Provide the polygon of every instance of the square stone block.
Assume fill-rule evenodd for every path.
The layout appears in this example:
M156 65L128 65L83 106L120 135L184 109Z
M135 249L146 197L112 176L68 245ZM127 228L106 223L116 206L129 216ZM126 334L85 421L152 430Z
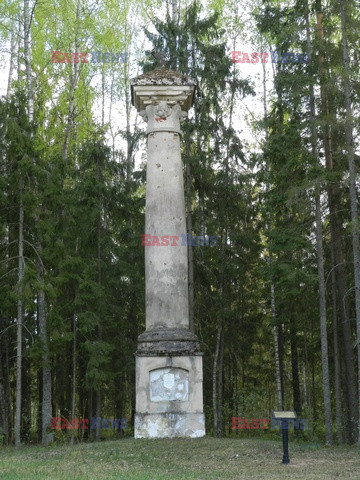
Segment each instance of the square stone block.
M135 438L197 437L205 436L205 424L203 410L203 381L202 354L183 356L151 356L137 354L136 359L136 404L135 427Z

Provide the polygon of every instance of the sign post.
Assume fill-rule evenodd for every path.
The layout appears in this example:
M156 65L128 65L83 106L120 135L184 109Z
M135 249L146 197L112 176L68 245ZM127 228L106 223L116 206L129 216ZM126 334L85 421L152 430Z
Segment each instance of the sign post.
M289 464L290 462L288 448L288 436L289 424L289 420L295 420L297 417L295 411L274 411L272 417L276 420L281 422L282 433L283 447L283 459L282 464Z

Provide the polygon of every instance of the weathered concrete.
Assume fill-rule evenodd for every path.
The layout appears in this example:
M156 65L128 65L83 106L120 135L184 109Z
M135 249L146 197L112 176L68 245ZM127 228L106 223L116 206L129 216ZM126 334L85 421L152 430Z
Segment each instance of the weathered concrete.
M151 132L148 137L148 152L147 173L145 233L158 236L167 235L181 238L181 234L186 231L182 164L180 154L180 137L178 133L160 132ZM189 329L188 302L187 248L182 246L155 246L145 247L146 306L146 330L164 328L180 328ZM170 128L176 128L175 121L170 123ZM147 111L154 109L154 106L148 106ZM179 123L179 112L177 112L177 123Z
M152 356L138 355L136 365L136 412L144 413L180 412L202 413L203 409L202 361L202 354L188 356ZM160 386L158 384L154 385L154 373L161 373L165 369L169 370L174 375L181 372L188 380L188 391L187 400L181 398L172 400L167 398L168 392L165 383L162 390L163 400L159 401L150 400L155 388ZM177 384L185 383L179 380Z
M195 353L199 351L199 346L196 335L188 330L181 328L166 328L163 326L156 326L147 330L138 337L138 353L165 355L170 353L182 355L191 354Z
M136 404L135 437L201 436L205 434L202 392L202 360L196 335L189 330L188 278L187 247L181 245L181 235L186 233L186 224L183 179L183 168L180 151L180 122L185 118L193 100L195 82L180 74L163 69L159 69L132 80L132 100L147 124L147 172L145 234L153 236L169 236L169 242L159 246L145 246L146 315L146 331L139 336L136 363Z
M152 356L138 355L136 363L136 393L135 438L168 437L197 437L205 435L205 422L203 410L202 354L189 356Z
M204 436L205 430L204 414L176 413L169 413L171 412L163 414L141 414L137 413L135 419L135 438L164 438L185 437L196 438Z

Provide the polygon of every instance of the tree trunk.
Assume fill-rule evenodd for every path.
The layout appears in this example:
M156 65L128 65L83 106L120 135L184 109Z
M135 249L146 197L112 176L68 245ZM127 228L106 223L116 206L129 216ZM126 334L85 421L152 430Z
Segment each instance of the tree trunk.
M76 400L76 314L74 314L73 317L73 362L72 395L72 399L71 418L73 419L75 418ZM70 439L71 446L74 442L74 438L75 432L73 428L71 435L71 441Z
M284 326L283 324L279 324L277 328L278 334L279 357L280 369L281 390L283 394L282 398L284 403L285 392L284 381Z
M276 379L277 401L277 408L282 411L283 407L283 398L282 389L281 374L280 365L279 348L278 333L278 329L276 325L276 317L275 294L274 285L271 279L270 289L271 301L271 309L272 325L274 344L275 368Z
M27 88L28 109L28 113L29 121L32 122L34 114L34 104L33 85L31 67L31 58L30 41L30 37L31 19L29 9L29 0L24 0L24 52L25 68Z
M80 71L79 68L79 63L74 63L74 72L71 72L70 81L69 101L68 114L68 119L66 129L64 142L62 152L62 156L64 163L67 160L71 133L73 126L75 114L75 91L78 81ZM80 0L77 0L76 15L75 45L75 52L79 54L79 32L80 10Z
M14 28L15 26L13 23L12 28L11 34L10 51L10 62L8 80L6 97L9 97L10 93L12 78L13 73L14 69L14 63L16 54L15 53L17 42L17 31L16 33Z
M275 292L275 288L272 273L272 265L273 261L271 240L268 239L269 264L270 274L270 291L271 311L272 327L274 343L275 371L276 379L277 401L277 408L281 411L283 408L283 395L281 374L279 350L278 330L277 326L276 313ZM262 63L263 71L263 108L265 121L267 118L267 99L266 76L266 64ZM267 215L267 221L268 223L267 228L270 233L272 223L271 214L268 210ZM269 173L267 170L267 176L266 191L269 191ZM268 145L268 133L266 130L266 148Z
M318 272L319 290L320 312L321 351L322 365L323 391L325 418L325 436L327 445L332 445L333 441L332 428L331 399L331 393L329 371L328 348L327 331L326 298L325 285L323 248L322 237L323 239L321 212L320 195L319 189L316 187L315 195L316 223L316 243Z
M4 435L4 443L7 445L9 441L9 426L8 417L9 419L8 404L9 406L8 399L6 393L6 384L4 372L5 372L5 357L3 348L3 339L0 335L0 396L0 426L2 427ZM2 317L0 315L0 331L2 331L4 322Z
M213 388L213 406L216 410L216 413L214 410L214 434L217 438L222 436L222 426L223 422L222 415L222 405L223 397L222 399L223 377L223 351L224 353L223 344L224 333L223 318L223 307L225 300L225 246L227 243L227 229L225 225L222 245L221 260L221 268L219 289L221 298L221 308L219 315L217 329L217 336L213 370Z
M23 289L24 267L25 269L23 252L24 240L23 236L24 220L23 193L23 188L24 184L22 176L19 181L19 224L18 247L18 289L17 312L17 351L16 374L16 407L15 418L16 416L15 425L15 446L17 447L21 445L21 434L22 390L22 334L23 312Z
M346 114L345 133L349 174L349 188L352 228L352 241L354 273L355 299L356 324L357 336L358 372L358 415L357 419L360 420L360 245L358 229L360 224L358 214L357 194L356 183L355 152L353 133L354 124L353 119L351 99L350 76L349 59L347 41L345 4L344 0L340 0L340 7L342 31L342 52L344 69L345 73L344 78L344 87ZM358 443L360 446L360 422L358 422L358 430L357 435Z
M24 256L23 252L24 242L23 234L24 220L23 192L24 184L24 180L20 176L19 185L19 226L18 249L18 289L17 312L17 355L16 378L16 397L15 446L21 446L21 424L22 402L22 335L23 313L23 289L24 267ZM28 95L28 111L29 121L32 122L33 118L33 106L32 83L30 57L30 29L31 23L29 9L29 0L24 0L24 55L26 76Z
M336 290L336 286L334 258L334 254L331 247L331 272L332 294L332 306L333 328L334 357L334 365L335 369L334 373L335 379L335 390L336 412L336 434L338 443L343 444L342 427L341 382L340 357L338 343L338 330L337 313Z
M301 400L300 381L299 372L297 340L297 331L296 327L294 323L295 322L294 318L290 320L290 341L291 359L292 377L293 399L294 409L299 416L302 410Z
M304 374L306 386L306 402L308 407L309 417L309 421L310 425L313 425L313 411L312 404L311 387L307 372L309 371L308 349L307 346L307 332L304 328L304 360Z
M42 352L42 398L41 437L42 444L47 445L53 441L53 435L50 431L51 427L52 407L52 379L49 350L49 343L47 329L46 301L44 289L44 268L41 260L42 248L40 241L38 239L36 247L38 258L36 264L39 289L37 299L39 332L40 336ZM39 219L36 215L35 221L36 227L39 223Z
M96 392L96 415L97 419L101 417L101 389L100 386ZM96 441L100 441L101 439L101 422L96 421L96 432L95 439Z
M42 398L43 392L42 369L38 369L37 376L37 384L38 382L37 394L38 406L37 411L37 440L39 444L42 442Z
M0 378L0 426L3 432L4 436L4 442L6 445L8 444L9 434L7 418L7 412L5 408L6 403L5 392L3 385L3 380L4 379ZM2 373L1 371L0 376Z
M172 18L173 22L177 23L178 21L178 8L177 1L179 0L171 0L172 10Z
M52 442L53 436L50 431L51 427L52 407L52 388L51 371L48 340L47 329L46 306L45 294L43 288L40 287L38 295L38 310L39 326L42 349L42 444L47 445ZM39 276L39 283L42 285L43 280L41 271ZM42 268L41 265L37 265L40 272Z
M220 341L219 359L218 374L218 416L217 414L218 422L218 432L217 436L222 438L223 432L223 388L224 366L224 329L222 329Z
M48 341L47 334L46 303L45 294L43 289L44 281L43 275L44 273L41 258L42 250L40 240L38 240L36 246L37 256L38 256L36 264L38 281L40 286L38 294L38 320L40 333L40 337L42 345L42 384L43 388L42 397L42 441L43 445L48 445L52 440L53 435L49 431L51 427L52 400L51 391L51 372ZM29 14L29 0L24 0L24 54L26 70L28 115L29 120L32 124L34 115L34 96L31 65L30 35L31 21ZM36 227L39 222L39 218L36 216L35 221Z
M212 393L213 412L214 420L214 436L217 437L218 435L218 409L217 386L217 378L218 362L220 349L221 335L221 322L220 318L218 319L217 332L216 345L213 364L212 381L213 392Z
M330 216L330 226L332 247L335 255L336 273L337 287L339 298L341 321L343 329L344 352L346 369L345 375L346 377L347 401L348 405L347 430L350 442L353 442L355 438L356 428L355 420L356 416L356 399L354 365L351 326L350 324L346 294L347 293L343 251L341 240L341 234L339 214L337 204L339 200L339 186L333 183L329 183L327 188ZM320 92L321 100L321 111L323 119L328 119L329 113L328 95L326 84L324 64L323 47L321 47L319 57ZM324 121L324 149L325 153L326 167L329 171L333 171L334 167L333 161L331 131L329 121ZM323 21L323 15L321 9L321 0L317 4L317 27L319 37L322 43L324 38Z
M102 277L101 258L102 254L101 249L101 233L102 227L101 212L100 208L98 217L97 228L97 271L98 277L97 279L99 287L101 287L102 281ZM99 385L96 394L96 416L101 418L101 385ZM100 441L101 436L100 423L101 422L97 422L96 435L96 441ZM101 176L101 171L100 169L99 160L97 160L96 171L97 169L97 178L99 183ZM99 320L98 331L98 335L100 342L102 339L102 329L101 320ZM101 201L101 206L103 203Z
M31 360L28 354L25 342L23 342L22 367L22 418L21 424L22 440L26 443L29 439L31 428L31 417L32 413L31 408L30 385L31 381L30 375L31 369Z
M333 441L332 428L331 397L331 392L329 372L328 344L327 333L327 320L326 297L324 265L323 236L320 197L321 192L319 182L316 182L315 191L315 228L319 292L319 304L321 340L322 375L323 387L323 394L325 417L325 436L327 445L332 445ZM320 164L317 146L317 134L315 126L315 99L313 86L311 84L310 89L310 110L311 140L312 154L317 165ZM309 14L307 11L306 20L307 44L307 50L308 56L311 62L312 52L310 37Z

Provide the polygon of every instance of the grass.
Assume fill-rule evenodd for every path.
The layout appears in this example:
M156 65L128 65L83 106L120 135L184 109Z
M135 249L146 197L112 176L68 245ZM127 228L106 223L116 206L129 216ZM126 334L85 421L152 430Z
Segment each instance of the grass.
M43 447L39 446L25 446L18 449L7 447L0 447L0 480L7 480L81 480L105 479L130 480L213 480L225 479L229 480L302 479L306 480L319 479L360 479L360 452L358 447L324 447L317 444L290 442L290 465L282 465L282 444L280 440L273 440L234 438L217 439L206 437L201 439L136 440L131 438L97 443Z

